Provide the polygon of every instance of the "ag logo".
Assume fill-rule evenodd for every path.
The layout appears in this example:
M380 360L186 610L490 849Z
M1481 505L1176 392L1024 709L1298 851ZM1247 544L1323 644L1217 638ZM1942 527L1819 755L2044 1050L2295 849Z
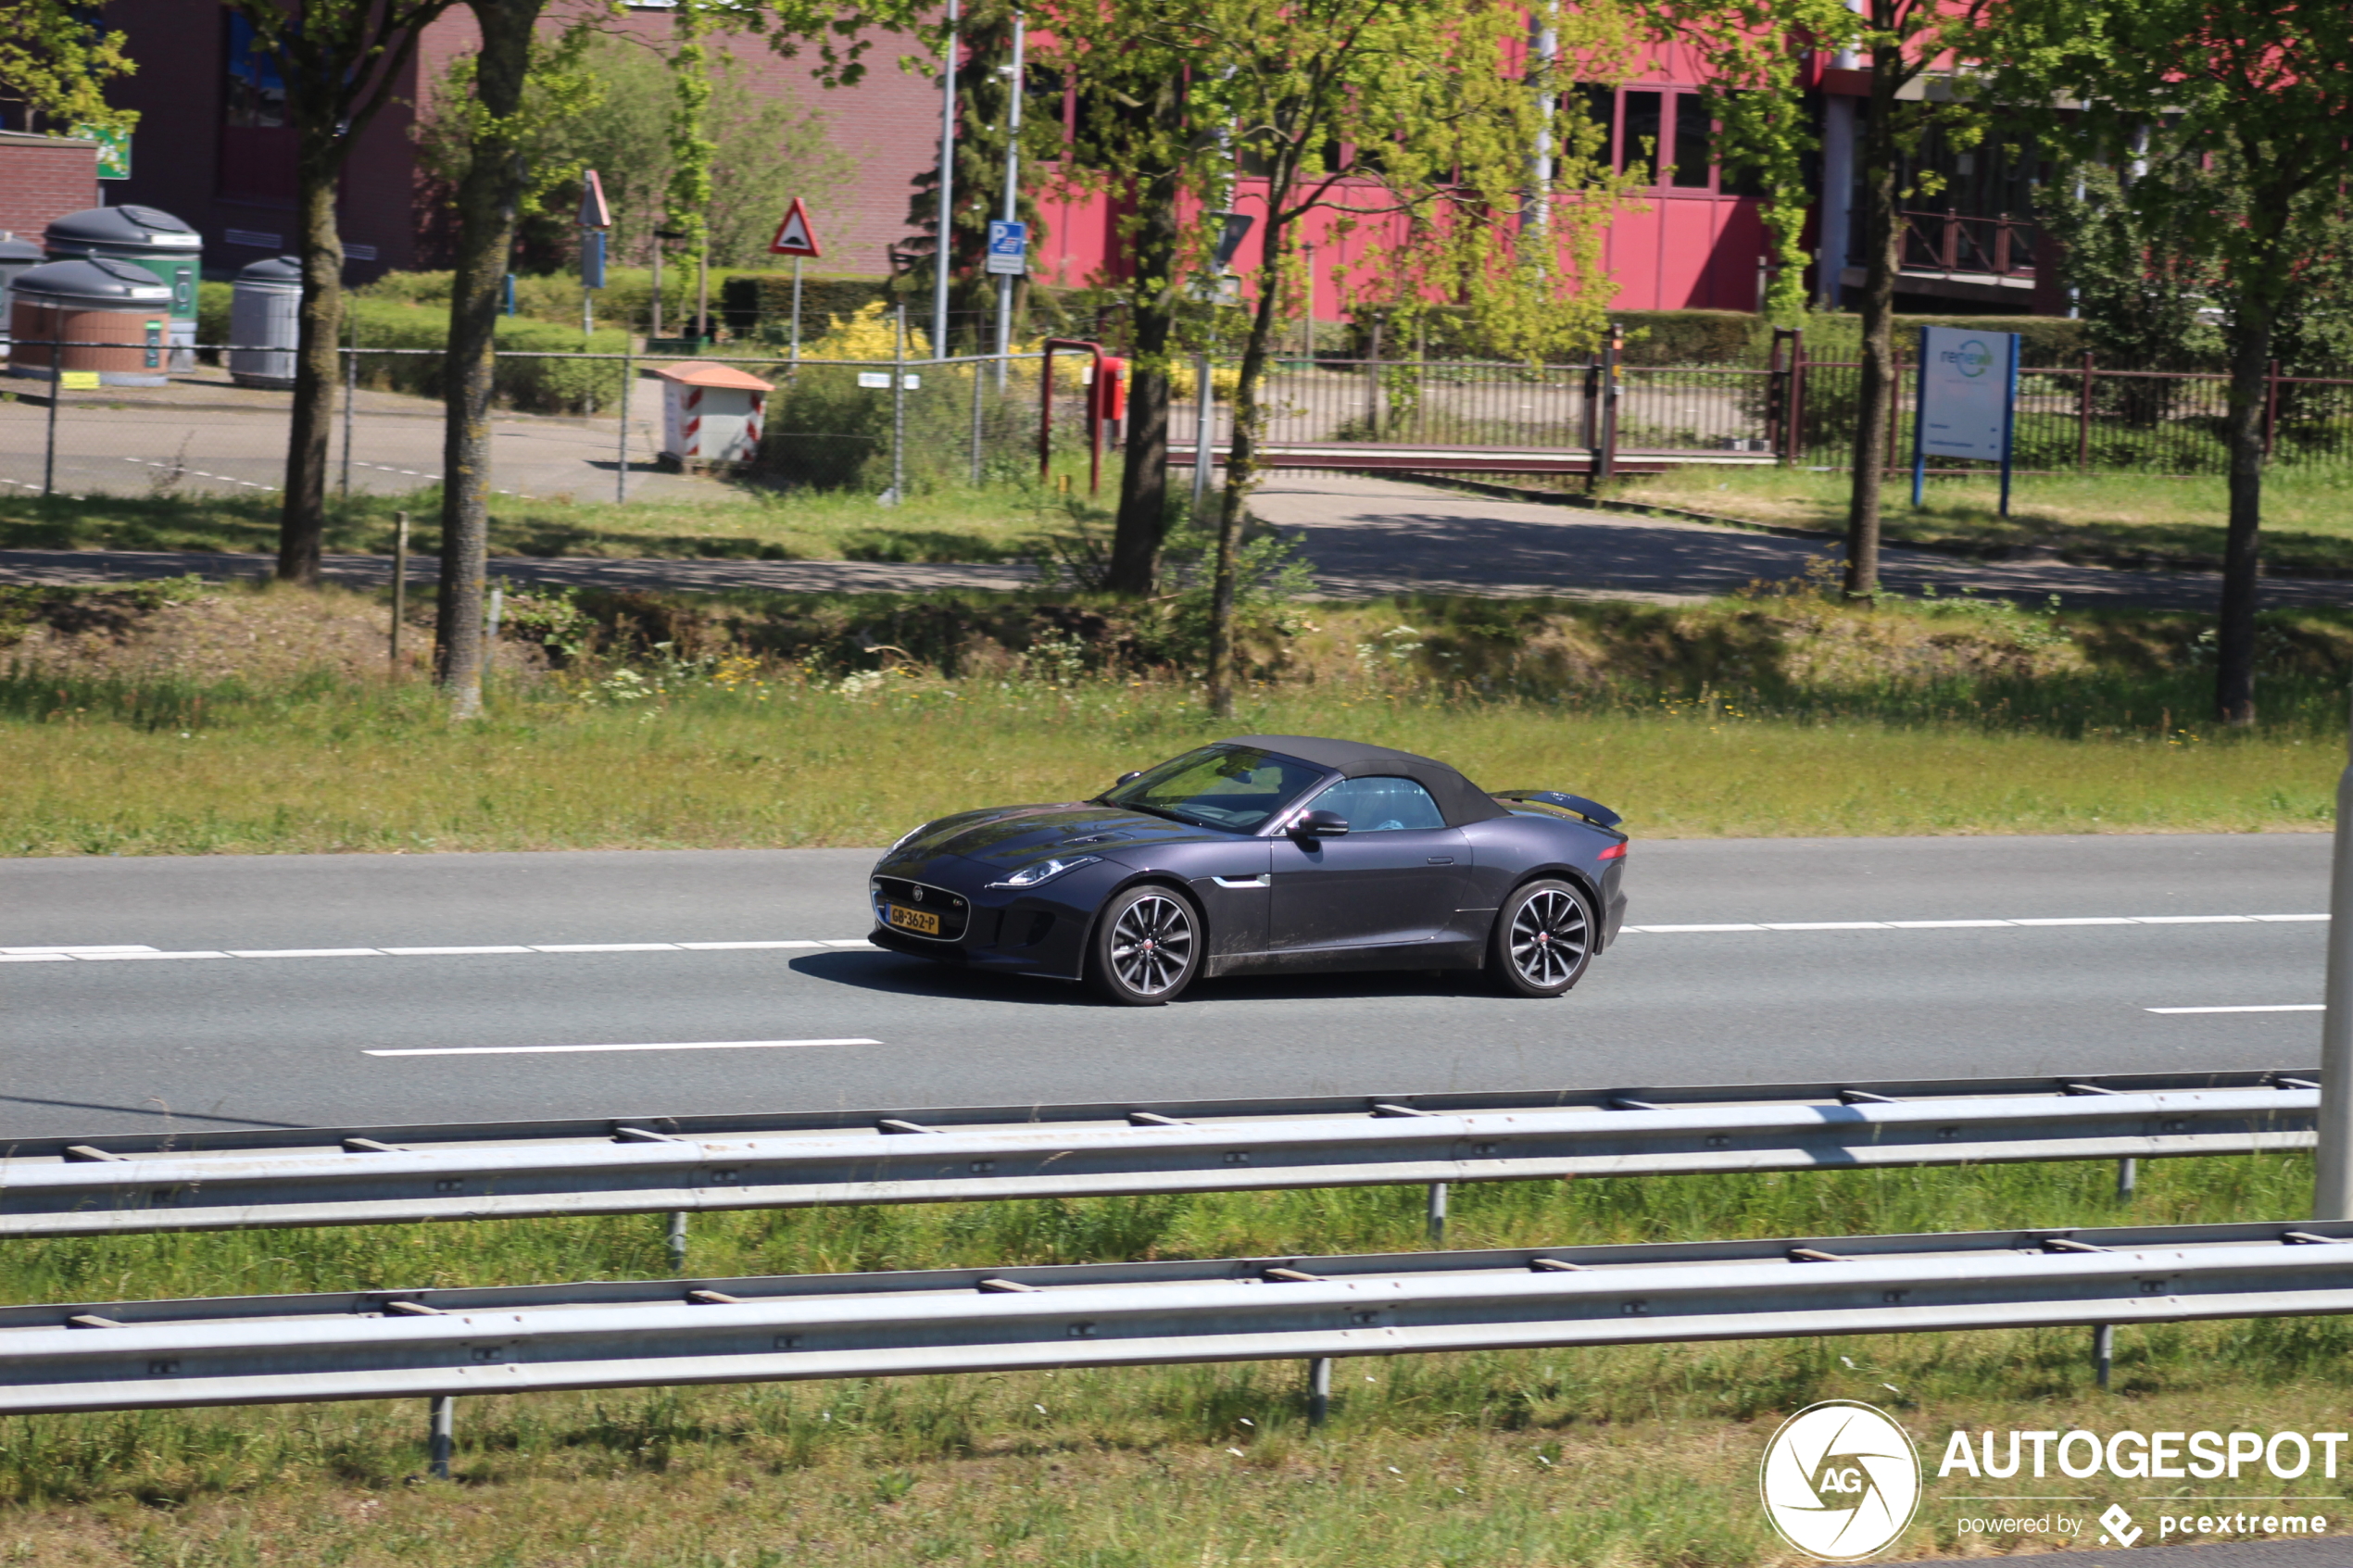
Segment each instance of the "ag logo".
M1962 344L1955 353L1957 367L1963 376L1973 379L1984 374L1992 363L1993 356L1985 345L1979 340L1971 339Z
M1893 1544L1909 1524L1920 1497L1920 1466L1911 1440L1894 1422L1873 1406L1835 1399L1809 1406L1786 1421L1768 1443L1760 1469L1760 1493L1769 1519L1782 1538L1801 1552L1827 1561L1852 1562L1870 1557Z

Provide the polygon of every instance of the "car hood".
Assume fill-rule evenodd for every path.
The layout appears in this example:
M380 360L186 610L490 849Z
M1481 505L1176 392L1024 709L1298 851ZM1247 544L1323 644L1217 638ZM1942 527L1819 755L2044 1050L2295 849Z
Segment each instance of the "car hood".
M906 866L948 856L963 857L993 868L1013 869L1059 851L1114 858L1120 851L1185 843L1228 842L1240 835L1125 809L1082 802L1003 808L963 813L930 823L885 859L887 866Z

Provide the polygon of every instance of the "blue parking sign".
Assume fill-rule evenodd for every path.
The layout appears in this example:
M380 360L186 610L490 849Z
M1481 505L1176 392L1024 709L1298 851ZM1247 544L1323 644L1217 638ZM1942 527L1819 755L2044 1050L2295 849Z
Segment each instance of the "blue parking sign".
M988 227L988 253L985 271L989 275L1021 276L1026 274L1026 224L1003 220L991 220Z

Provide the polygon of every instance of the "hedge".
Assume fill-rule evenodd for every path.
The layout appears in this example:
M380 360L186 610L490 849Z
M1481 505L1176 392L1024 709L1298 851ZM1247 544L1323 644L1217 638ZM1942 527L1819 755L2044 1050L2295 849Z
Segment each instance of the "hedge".
M551 413L586 413L617 403L623 383L619 360L545 359L512 358L532 352L622 354L628 345L628 335L618 329L599 329L584 343L580 329L516 317L497 320L493 398L500 405L520 410ZM358 379L363 386L431 397L442 396L448 318L446 307L406 305L365 297L350 299L351 323L360 353ZM369 348L432 349L429 355L369 356Z

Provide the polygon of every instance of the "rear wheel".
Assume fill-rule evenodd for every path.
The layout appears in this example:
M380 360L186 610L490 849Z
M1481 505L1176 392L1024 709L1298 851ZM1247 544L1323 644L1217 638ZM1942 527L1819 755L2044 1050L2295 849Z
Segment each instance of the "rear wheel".
M1488 968L1497 985L1507 995L1527 997L1557 997L1573 987L1584 973L1592 953L1598 928L1591 902L1582 891L1564 880L1543 879L1526 884L1505 899L1491 936Z
M1199 971L1202 926L1197 910L1186 897L1162 885L1147 884L1128 889L1112 899L1098 921L1090 943L1088 980L1098 994L1113 1003L1132 1006L1160 1006L1175 998L1188 987Z

